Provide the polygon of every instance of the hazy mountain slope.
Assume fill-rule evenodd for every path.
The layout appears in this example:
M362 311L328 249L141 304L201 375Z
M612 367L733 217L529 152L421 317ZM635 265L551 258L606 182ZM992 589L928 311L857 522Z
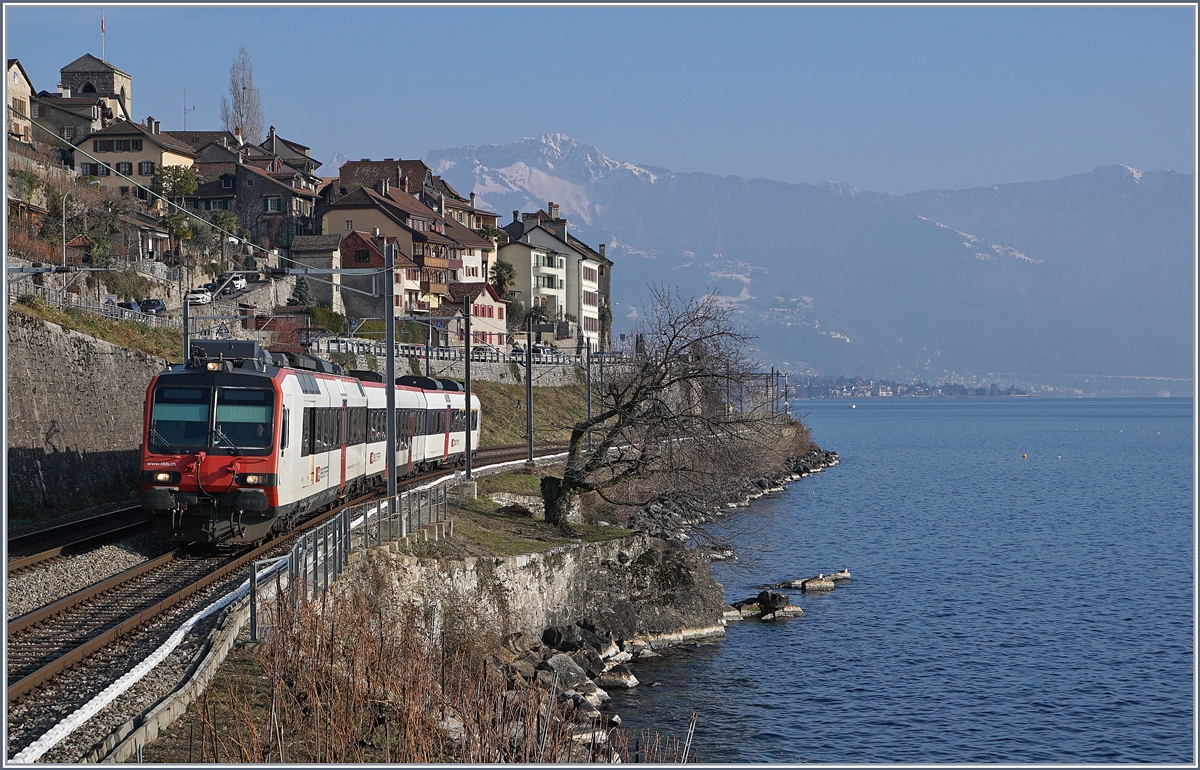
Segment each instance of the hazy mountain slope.
M635 309L647 283L658 280L697 293L714 286L739 309L767 359L796 368L800 361L826 373L939 376L949 371L1187 375L1191 369L1192 177L1171 172L1142 173L1111 166L1064 179L961 191L935 191L902 197L859 191L845 183L812 185L687 173L614 161L595 148L559 134L498 146L456 148L431 153L425 161L460 191L473 190L507 222L513 209L529 211L555 200L579 237L592 244L607 243L614 261L614 314L618 323Z

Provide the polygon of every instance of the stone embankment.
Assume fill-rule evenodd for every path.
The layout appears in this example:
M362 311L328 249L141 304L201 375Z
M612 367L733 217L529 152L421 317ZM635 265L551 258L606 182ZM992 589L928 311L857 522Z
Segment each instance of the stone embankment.
M646 506L633 517L631 528L668 540L686 541L691 537L690 532L693 527L712 521L729 510L749 505L750 501L771 493L781 491L787 483L821 471L838 463L837 453L818 449L789 461L781 472L773 476L765 476L754 479L732 479L722 499L714 506L706 510L697 510L684 502L667 501Z
M8 421L8 503L17 511L41 507L78 510L98 502L128 498L136 488L145 391L150 379L168 363L163 359L121 347L12 310L8 314Z

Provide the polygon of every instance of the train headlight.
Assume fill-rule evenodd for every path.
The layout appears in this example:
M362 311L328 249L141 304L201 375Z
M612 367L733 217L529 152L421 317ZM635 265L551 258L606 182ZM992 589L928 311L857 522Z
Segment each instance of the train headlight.
M275 474L263 473L240 473L235 475L235 482L240 486L273 487L277 485L277 477Z
M244 483L248 485L254 486L263 484L266 480L264 475L260 474L246 474L244 477Z
M222 370L222 362L217 361L207 362L206 367L205 367L207 371L214 372Z
M143 470L141 473L141 483L148 484L175 484L179 482L181 478L181 474L176 471L168 471L156 470Z

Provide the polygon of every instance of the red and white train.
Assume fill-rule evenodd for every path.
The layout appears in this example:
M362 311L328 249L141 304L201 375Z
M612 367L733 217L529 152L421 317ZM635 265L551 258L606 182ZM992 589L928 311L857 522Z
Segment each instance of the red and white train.
M255 542L291 527L305 514L386 484L386 385L373 373L352 372L360 377L337 374L331 363L301 355L295 364L261 349L255 341L193 341L190 361L163 369L149 384L145 401L140 490L142 504L161 539L191 542ZM396 431L395 459L398 478L432 468L464 463L467 416L465 394L457 382L404 376L395 387ZM472 396L470 410L472 452L479 446L479 399Z

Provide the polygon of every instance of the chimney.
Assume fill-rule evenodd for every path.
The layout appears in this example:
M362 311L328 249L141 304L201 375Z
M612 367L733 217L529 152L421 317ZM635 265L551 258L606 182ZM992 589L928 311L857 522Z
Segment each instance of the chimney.
M156 120L153 123L153 134L161 134L161 125L160 121Z
M71 98L72 93L70 87L63 83L58 83L57 87L60 97L65 98Z
M409 180L408 176L402 176L402 188L405 193L410 193L409 184Z
M242 134L240 125L235 128L234 134L239 147L245 143Z
M269 127L269 139L271 142L271 151L274 152L275 150L275 128L273 125Z
M520 222L520 214L519 210L514 210L513 213L513 222L516 223Z
M372 236L376 239L380 237L381 232L379 228L376 226L372 228Z
M548 202L548 213L552 219L559 219L559 206L553 202Z
M438 212L440 216L445 217L445 197L443 193L439 193L438 200Z
M476 194L473 192L471 192L469 198L470 196L470 206L473 211L476 207Z
M152 116L148 116L143 123L144 126L152 132L154 120Z
M602 243L600 244L599 245L599 255L603 258L605 258L605 251L606 245Z
M380 178L374 186L375 190L385 197L388 196L389 184L388 180L385 178Z

